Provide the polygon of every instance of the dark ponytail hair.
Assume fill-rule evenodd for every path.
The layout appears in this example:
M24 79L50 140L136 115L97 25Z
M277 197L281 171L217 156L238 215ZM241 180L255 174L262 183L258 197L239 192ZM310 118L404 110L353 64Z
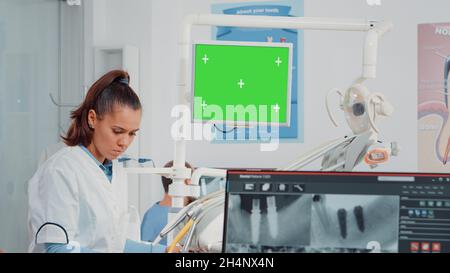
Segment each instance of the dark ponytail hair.
M71 146L76 146L81 144L87 147L91 143L93 134L93 129L90 128L88 122L88 114L91 109L95 111L100 120L104 115L114 111L114 106L127 106L134 110L140 110L142 107L139 99L137 95L129 85L130 78L127 72L120 70L113 70L103 76L93 84L89 90L83 103L75 110L71 112L71 116L72 122L66 136L61 136L66 145Z

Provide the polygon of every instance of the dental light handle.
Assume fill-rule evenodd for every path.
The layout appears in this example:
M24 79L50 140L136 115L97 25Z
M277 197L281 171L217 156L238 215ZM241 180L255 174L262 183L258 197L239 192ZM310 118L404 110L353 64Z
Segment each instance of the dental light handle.
M379 130L375 123L375 119L377 115L388 117L389 116L393 113L394 109L394 108L391 103L388 102L385 98L383 94L379 93L374 93L369 96L368 101L368 109L369 121L372 128L375 132L379 133Z
M340 103L340 108L343 109L342 101L343 95L341 91L339 89L335 88L329 91L325 99L326 109L329 117L335 127L338 127L338 123L337 123L333 113L331 112L329 102L330 95L336 93L341 96Z

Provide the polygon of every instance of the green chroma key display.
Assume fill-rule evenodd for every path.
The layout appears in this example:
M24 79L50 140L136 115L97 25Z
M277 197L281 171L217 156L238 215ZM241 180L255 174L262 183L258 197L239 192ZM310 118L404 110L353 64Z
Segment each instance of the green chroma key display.
M213 121L218 123L237 124L277 124L281 126L289 126L290 116L291 67L292 59L292 45L285 43L234 43L230 42L226 44L216 44L198 43L194 45L193 82L194 98L193 109L195 121ZM217 116L217 108L221 110L221 114ZM230 108L235 110L230 112Z

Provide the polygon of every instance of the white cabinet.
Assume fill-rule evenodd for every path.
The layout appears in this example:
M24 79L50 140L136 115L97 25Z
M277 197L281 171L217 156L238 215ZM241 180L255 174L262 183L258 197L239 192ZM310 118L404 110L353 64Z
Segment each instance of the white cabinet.
M137 47L126 45L122 47L96 47L94 50L94 81L98 79L107 72L112 70L119 69L127 71L130 76L130 85L135 92L139 95L140 94L139 65L139 51ZM139 198L140 186L139 177L136 175L128 175L128 203L136 208L139 208ZM138 134L133 143L127 150L126 154L134 158L139 157L139 148L140 138Z

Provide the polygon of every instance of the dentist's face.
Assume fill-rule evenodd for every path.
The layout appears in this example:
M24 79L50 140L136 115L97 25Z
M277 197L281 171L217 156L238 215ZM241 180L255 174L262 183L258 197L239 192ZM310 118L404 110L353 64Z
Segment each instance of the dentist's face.
M88 147L97 159L105 160L103 159L113 160L123 153L133 141L139 128L141 119L141 110L135 110L129 107L116 105L111 113L107 113L100 118L93 109L89 111L88 120L94 131L91 145Z

